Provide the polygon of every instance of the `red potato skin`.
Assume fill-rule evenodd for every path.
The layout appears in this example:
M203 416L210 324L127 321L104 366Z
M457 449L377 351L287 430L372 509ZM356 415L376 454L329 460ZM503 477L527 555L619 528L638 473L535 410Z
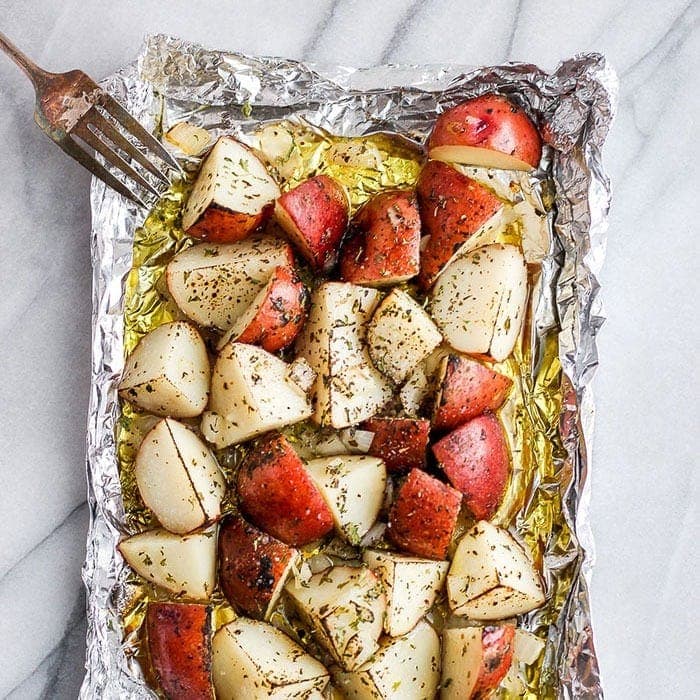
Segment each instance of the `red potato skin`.
M486 700L499 685L511 666L513 657L515 628L511 625L485 626L482 632L482 663L476 683L472 692L471 700Z
M149 652L152 666L164 695L171 700L212 700L214 696L211 680L211 623L210 608L204 605L179 603L149 602L146 615L146 626Z
M240 509L258 527L288 545L301 546L320 539L333 530L332 514L320 492L307 472L301 460L285 437L278 433L273 433L259 440L247 455L238 472L237 483Z
M462 103L444 112L437 119L428 143L428 151L441 146L467 146L497 151L512 156L534 168L538 166L541 156L542 143L538 129L523 109L509 101L505 96L494 94L485 94Z
M417 190L423 233L431 236L421 254L419 283L426 290L432 285L443 268L464 243L501 209L502 203L493 193L479 183L457 171L451 166L440 161L429 161L421 172L417 185Z
M378 457L384 461L387 471L391 473L404 473L414 468L423 469L426 464L426 453L430 430L430 422L425 419L381 418L374 418L361 423L361 429L373 432L374 436L368 452L371 456Z
M462 497L459 492L419 469L412 469L399 489L390 511L387 533L390 540L399 548L414 555L439 560L446 559L460 509Z
M259 345L268 352L274 353L290 345L296 337L305 322L310 298L308 291L297 275L294 269L285 267L277 267L272 276L265 299L251 322L236 339L238 342Z
M504 402L512 387L512 379L467 356L450 353L444 360L444 373L439 380L432 420L433 427L438 430L450 430L487 411L496 411Z
M340 261L340 276L343 281L370 286L384 286L407 280L419 274L421 225L416 196L413 191L401 191L380 193L367 202L357 213L351 223L352 235L343 248Z
M263 619L274 592L290 561L297 556L297 551L284 543L270 536L237 515L230 515L223 520L220 530L218 546L219 558L219 583L226 599L234 608L255 619Z
M504 493L510 470L510 457L502 427L497 417L492 414L485 414L472 420L453 431L432 446L432 450L438 462L452 485L464 495L465 504L477 520L487 520L493 516L499 505Z
M232 211L215 204L210 205L199 218L186 232L188 236L205 241L217 243L230 243L244 239L264 225L272 214L274 207L273 203L269 203L259 212L253 215Z
M319 175L306 180L296 187L282 194L277 200L275 207L275 214L277 221L297 247L304 258L317 270L330 271L336 264L341 241L348 225L348 199L342 186L332 178L324 175Z

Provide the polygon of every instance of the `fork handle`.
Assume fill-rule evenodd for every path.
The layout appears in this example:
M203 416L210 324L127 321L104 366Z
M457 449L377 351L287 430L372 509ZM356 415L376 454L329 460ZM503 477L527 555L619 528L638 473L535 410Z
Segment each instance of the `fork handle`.
M0 47L23 71L30 79L36 88L43 85L52 74L42 69L38 66L25 54L16 47L9 39L6 35L0 32Z

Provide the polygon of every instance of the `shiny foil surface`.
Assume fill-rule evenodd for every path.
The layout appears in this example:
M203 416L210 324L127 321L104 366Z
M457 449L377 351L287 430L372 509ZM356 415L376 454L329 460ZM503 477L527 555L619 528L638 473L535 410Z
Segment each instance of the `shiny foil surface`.
M547 593L547 604L524 617L520 625L546 640L546 650L521 680L526 698L601 698L602 692L593 642L587 586L594 555L588 519L587 441L592 436L593 410L590 382L598 362L595 337L602 320L596 275L602 262L610 186L602 166L601 149L615 112L616 78L602 56L591 54L565 61L550 75L531 65L519 64L473 69L459 66L384 66L362 70L315 66L277 58L257 58L213 50L167 36L149 36L137 61L102 84L148 127L162 133L183 120L206 128L213 138L227 132L258 148L265 146L265 127L274 124L291 134L293 147L284 160L270 163L284 190L313 173L324 172L342 181L356 207L381 188L413 185L425 156L421 147L438 113L468 97L495 90L524 105L538 120L546 145L541 168L531 174L501 173L516 199L527 199L543 216L544 240L524 241L517 223L506 227L498 240L521 243L528 261L530 295L524 331L512 357L495 367L513 378L515 390L499 414L509 436L513 462L512 480L494 522L510 528L542 567ZM178 215L188 184L175 184L148 215L97 181L92 182L92 255L94 272L92 385L88 431L88 495L91 519L83 577L88 590L87 673L80 696L84 698L155 698L146 683L147 667L140 630L146 603L159 593L132 573L115 548L121 536L143 530L150 522L133 480L132 463L138 444L155 419L119 402L116 389L126 355L147 331L181 315L166 291L161 272L174 253L191 243L178 227ZM236 616L220 596L215 596L215 627ZM235 447L217 455L229 476L238 459ZM196 171L198 158L182 159L185 171ZM287 627L282 606L272 621Z

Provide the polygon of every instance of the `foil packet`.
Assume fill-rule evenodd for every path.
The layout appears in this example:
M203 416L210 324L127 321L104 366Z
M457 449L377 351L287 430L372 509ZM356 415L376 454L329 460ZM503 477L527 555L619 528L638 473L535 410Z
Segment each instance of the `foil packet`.
M349 137L365 136L385 155L386 166L339 174L322 158L326 172L351 179L355 206L382 187L412 184L417 176L414 144L425 141L438 111L483 92L497 91L526 106L538 119L546 147L541 167L521 182L522 188L546 213L547 245L531 247L531 296L524 342L503 370L519 381L517 397L510 409L514 478L494 522L511 528L541 562L548 595L546 606L523 617L522 626L546 638L545 651L536 667L528 671L520 698L603 698L593 641L588 586L594 554L588 516L589 484L587 478L594 412L590 385L597 364L596 335L603 321L596 277L602 263L611 192L600 154L615 113L617 77L601 55L587 53L563 62L550 74L528 63L476 68L461 66L383 66L358 70L212 50L171 36L148 36L137 61L101 83L144 124L159 134L183 120L202 126L212 134L231 133L249 143L262 124L285 120L311 134L300 151L300 163L285 176L290 182L307 174L317 154ZM150 589L140 585L115 548L122 536L137 531L146 518L133 497L128 471L143 424L118 401L117 387L126 354L146 331L178 315L158 286L168 256L187 243L172 225L183 195L176 187L144 220L144 211L94 179L92 186L93 335L92 378L87 441L87 468L90 523L83 577L87 590L88 620L86 674L80 698L124 699L158 697L148 686L140 660L139 627ZM183 159L184 169L197 167L197 158Z

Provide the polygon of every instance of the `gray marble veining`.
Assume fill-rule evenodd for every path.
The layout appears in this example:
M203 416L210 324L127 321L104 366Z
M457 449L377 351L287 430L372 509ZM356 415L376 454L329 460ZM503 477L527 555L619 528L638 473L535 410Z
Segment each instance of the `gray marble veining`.
M361 66L384 62L455 62L481 64L521 59L551 68L561 59L584 49L604 52L621 75L620 111L605 156L616 189L603 280L607 322L600 337L601 365L596 383L598 414L593 463L592 518L598 553L592 592L596 639L607 698L695 698L698 685L698 574L693 562L697 532L698 468L692 438L698 433L692 405L697 392L695 302L698 295L694 209L698 177L697 114L700 107L698 72L700 4L696 1L594 0L542 4L539 0L494 0L486 4L456 0L330 0L304 3L244 0L235 3L140 0L78 2L74 0L0 0L0 27L49 70L81 67L98 79L134 57L145 32L167 32L219 47ZM0 280L0 455L0 695L18 699L75 697L82 676L84 619L80 574L87 514L84 502L83 452L89 370L90 292L88 176L50 144L31 123L31 87L9 62L0 59L0 134L2 170Z

